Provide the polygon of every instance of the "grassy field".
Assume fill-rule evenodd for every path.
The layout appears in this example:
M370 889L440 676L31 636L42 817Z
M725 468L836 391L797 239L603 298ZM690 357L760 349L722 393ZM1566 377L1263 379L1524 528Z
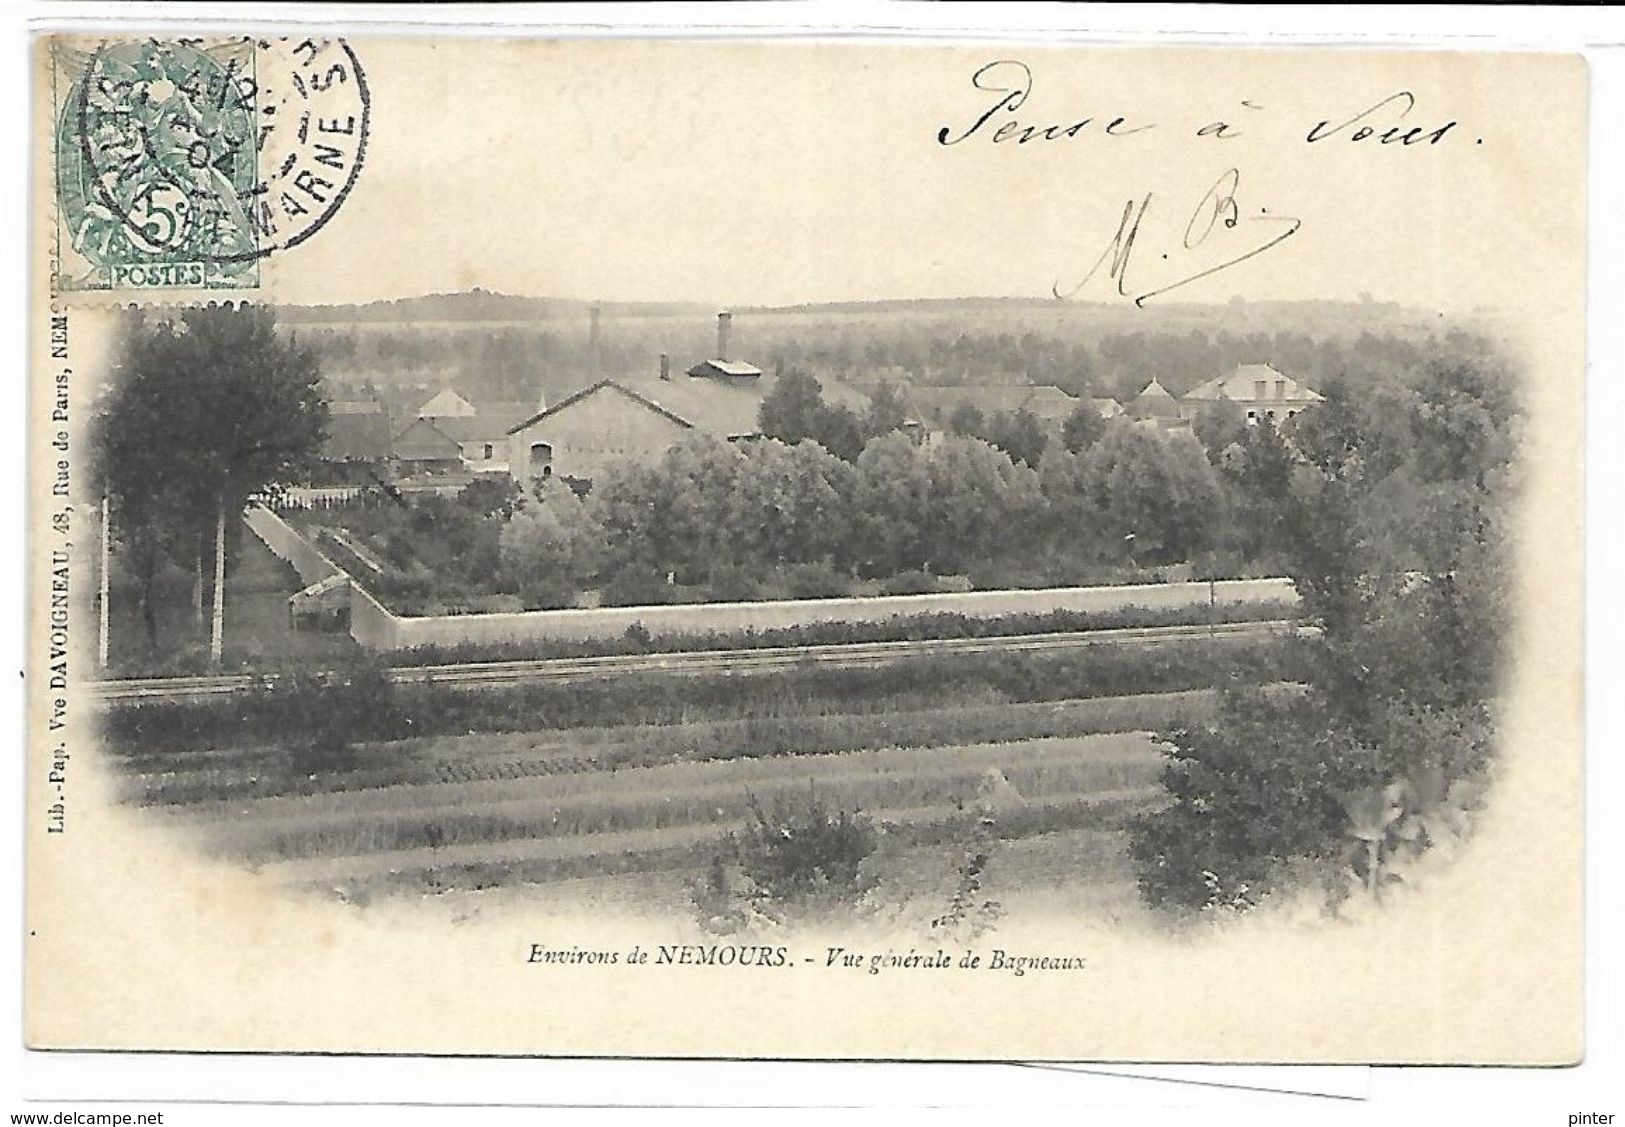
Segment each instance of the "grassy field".
M178 753L145 752L123 758L124 799L211 856L238 861L289 885L349 899L659 875L660 900L703 868L725 834L745 824L754 808L815 795L829 807L862 812L875 820L907 870L928 873L991 816L999 838L1012 842L1069 834L1117 835L1126 818L1159 802L1158 753L1143 729L1200 717L1213 707L1212 692L1198 691L1120 698L1027 703L993 702L878 714L790 715L420 738L359 746L347 767L301 775L289 770L286 753L272 746Z
M251 799L194 802L154 808L153 813L212 855L241 861L290 884L343 892L349 898L387 891L438 891L641 871L697 870L723 834L748 820L752 806L814 793L831 807L867 813L907 846L923 849L964 839L980 817L993 817L999 837L1019 839L1061 831L1117 829L1127 816L1156 804L1158 756L1147 735L1123 733L911 748L896 747L779 757L691 760L622 769L595 767L525 777L410 783ZM456 756L456 747L441 747L441 756Z
M998 772L1020 798L1047 801L1129 789L1146 784L1147 744L1140 736L1114 735L921 748L890 748L777 758L693 761L615 771L589 769L527 778L415 785L165 808L169 819L205 825L212 851L255 861L334 854L344 855L650 830L744 821L751 798L766 801L813 786L827 803L848 810L974 809L987 772Z

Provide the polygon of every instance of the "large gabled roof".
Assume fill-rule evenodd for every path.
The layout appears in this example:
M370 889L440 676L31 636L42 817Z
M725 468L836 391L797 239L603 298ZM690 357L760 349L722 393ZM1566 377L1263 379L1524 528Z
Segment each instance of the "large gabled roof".
M1270 365L1261 363L1240 365L1227 374L1208 381L1191 390L1184 398L1188 400L1216 401L1222 399L1251 402L1257 398L1256 392L1258 381L1265 383L1265 399L1272 399L1323 401L1324 397L1293 378L1285 375ZM1277 395L1275 389L1278 381L1285 381L1283 394Z
M542 411L534 413L508 430L511 435L559 413L592 394L608 388L680 424L727 440L760 434L759 414L762 401L776 384L777 376L735 381L707 376L675 376L665 379L652 375L599 380ZM868 404L865 396L840 382L824 378L821 382L825 401L860 411Z
M575 404L601 391L608 391L622 395L646 408L656 411L684 427L693 427L693 423L656 402L649 399L619 380L602 379L588 385L541 411L535 413L513 425L506 433L510 435L517 433L566 410Z
M410 460L447 460L460 457L460 444L442 429L440 422L424 418L416 418L394 436L390 445L395 457Z
M662 380L655 376L627 378L623 384L643 399L684 420L696 429L725 439L759 434L759 409L765 394L771 386L771 380L766 385L759 379L737 382L705 376L683 376Z

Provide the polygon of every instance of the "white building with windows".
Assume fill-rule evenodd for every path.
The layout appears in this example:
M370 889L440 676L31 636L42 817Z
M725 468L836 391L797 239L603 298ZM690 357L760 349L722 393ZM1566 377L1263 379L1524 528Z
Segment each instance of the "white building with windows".
M1237 367L1228 374L1203 383L1186 394L1180 402L1182 417L1190 419L1212 404L1226 402L1233 404L1243 412L1250 426L1267 417L1279 425L1306 408L1325 399L1321 394L1267 364L1245 364Z

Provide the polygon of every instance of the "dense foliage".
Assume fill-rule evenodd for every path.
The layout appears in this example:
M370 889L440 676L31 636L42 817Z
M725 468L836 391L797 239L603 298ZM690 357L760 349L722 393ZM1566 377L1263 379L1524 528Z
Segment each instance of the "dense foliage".
M756 922L804 922L824 916L849 917L879 880L868 864L881 844L880 831L865 814L831 807L813 788L801 802L777 796L769 807L752 798L749 804L751 817L741 829L725 836L720 850L712 856L704 877L690 889L698 919L704 929L720 934L733 934Z
M1034 469L981 438L947 432L923 441L897 430L871 438L850 462L812 441L763 440L740 446L699 437L677 444L652 464L628 460L603 476L584 497L551 478L524 496L479 481L457 497L426 495L380 501L380 497L291 515L370 590L400 613L438 613L570 606L592 588L611 606L935 591L944 576L967 576L974 587L1043 586L1122 581L1138 569L1205 559L1203 574L1224 577L1257 573L1247 560L1268 558L1263 546L1231 534L1222 519L1229 479L1188 432L1147 430L1119 422L1081 454L1050 444Z
M200 628L216 519L238 513L248 498L303 478L320 447L329 416L314 353L277 331L274 314L264 307L228 306L186 309L177 315L150 316L131 310L121 327L108 393L97 403L91 425L95 486L110 499L112 531L124 562L135 575L149 646L156 646L155 582L166 561L195 573L193 600Z
M1395 381L1358 397L1341 381L1327 385L1327 402L1300 416L1284 444L1272 436L1248 447L1235 471L1254 491L1246 533L1273 544L1304 597L1306 612L1324 631L1310 653L1309 682L1301 699L1286 704L1234 693L1210 725L1173 732L1165 782L1175 800L1167 809L1140 822L1133 841L1143 889L1152 902L1185 907L1246 906L1273 891L1319 879L1336 899L1353 887L1377 889L1400 874L1396 863L1459 831L1482 790L1491 757L1491 705L1501 674L1508 615L1506 515L1512 484L1517 422L1507 374L1488 356L1427 366L1408 383Z
M1235 365L1266 360L1316 387L1343 372L1393 372L1414 369L1438 352L1439 336L1421 319L1381 303L1244 303L1219 312L1199 307L1148 310L1042 302L969 300L961 302L868 303L860 307L735 311L733 349L757 365L853 381L952 385L998 383L1058 386L1072 394L1112 396L1126 403L1155 372L1176 396ZM422 401L422 387L454 385L472 400L556 400L578 389L582 372L654 372L662 352L684 363L712 355L715 329L707 307L606 306L596 343L585 306L477 292L361 307L289 310L333 369L364 376L388 398L402 381L414 388L396 405L406 410Z

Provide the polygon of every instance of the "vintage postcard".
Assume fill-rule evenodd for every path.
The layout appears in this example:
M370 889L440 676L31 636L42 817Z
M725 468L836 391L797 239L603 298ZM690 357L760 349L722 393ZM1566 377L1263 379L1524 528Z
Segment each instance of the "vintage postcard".
M1584 425L1587 70L1581 57L1534 53L837 40L357 35L290 27L153 27L39 35L32 54L27 1039L36 1048L776 1058L1572 1064L1582 1056L1581 454Z

